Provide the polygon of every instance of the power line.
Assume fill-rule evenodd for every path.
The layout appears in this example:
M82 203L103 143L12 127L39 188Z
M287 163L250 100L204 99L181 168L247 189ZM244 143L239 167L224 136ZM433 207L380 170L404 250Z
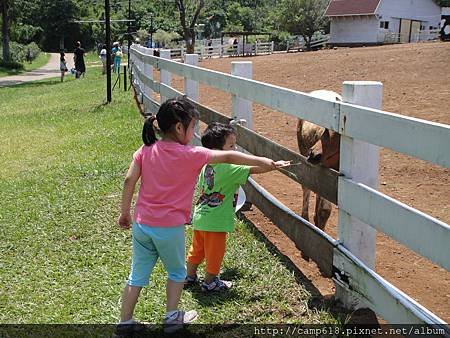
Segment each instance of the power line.
M71 22L80 23L104 23L107 21L105 20L75 20ZM113 20L108 20L111 22L133 22L137 20L132 19L115 19Z

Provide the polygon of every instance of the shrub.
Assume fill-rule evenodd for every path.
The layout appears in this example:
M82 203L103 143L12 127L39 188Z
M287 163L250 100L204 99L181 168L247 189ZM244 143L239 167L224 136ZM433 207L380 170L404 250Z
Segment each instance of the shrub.
M275 50L286 50L288 41L290 41L293 39L292 38L291 34L285 31L281 31L279 32L278 32L271 37L273 38L275 45Z
M10 42L10 60L14 62L21 63L27 60L27 54L29 50L30 52L31 60L33 60L38 56L41 51L37 44L33 42L27 45L23 45L16 42Z
M14 61L4 62L6 61L0 60L0 67L6 68L9 69L22 70L24 69L24 65L21 63Z

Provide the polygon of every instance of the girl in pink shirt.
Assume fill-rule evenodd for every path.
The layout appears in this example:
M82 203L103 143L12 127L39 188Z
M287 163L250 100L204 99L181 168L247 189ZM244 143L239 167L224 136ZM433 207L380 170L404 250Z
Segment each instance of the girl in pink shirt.
M165 332L172 332L182 327L183 323L189 323L196 319L198 313L194 310L188 311L177 310L186 275L185 258L185 241L184 226L189 220L195 184L201 168L208 163L229 163L265 167L269 169L276 169L290 165L287 161L274 161L270 159L245 154L234 151L213 150L188 145L194 134L194 128L200 114L186 98L182 97L165 101L155 116L148 117L144 124L142 136L144 143L135 153L124 182L120 215L118 221L122 228L129 229L132 222L130 209L135 186L140 177L141 182L135 208L132 229L132 263L130 275L122 295L121 318L118 329L137 323L131 318L142 287L148 285L150 276L159 257L168 273L166 289L167 298L165 322ZM156 138L153 125L156 119L162 136L160 140Z

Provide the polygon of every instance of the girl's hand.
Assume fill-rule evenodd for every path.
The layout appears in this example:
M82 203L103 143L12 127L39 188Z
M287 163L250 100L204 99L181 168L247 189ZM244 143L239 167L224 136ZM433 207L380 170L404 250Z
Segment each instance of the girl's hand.
M287 167L291 165L291 161L288 161L281 160L274 162L274 164L277 169Z
M124 229L128 229L130 228L131 220L131 216L130 212L126 213L121 213L118 219L118 223L121 228Z

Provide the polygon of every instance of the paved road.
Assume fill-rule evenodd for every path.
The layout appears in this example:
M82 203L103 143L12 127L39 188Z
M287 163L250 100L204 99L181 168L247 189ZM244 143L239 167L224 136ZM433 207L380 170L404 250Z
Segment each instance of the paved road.
M47 78L56 77L60 77L59 62L60 53L51 53L50 61L44 66L38 69L17 75L9 76L0 78L0 87L9 86L32 81L41 80ZM73 54L67 52L65 56L67 64L67 68L69 69L73 68Z

